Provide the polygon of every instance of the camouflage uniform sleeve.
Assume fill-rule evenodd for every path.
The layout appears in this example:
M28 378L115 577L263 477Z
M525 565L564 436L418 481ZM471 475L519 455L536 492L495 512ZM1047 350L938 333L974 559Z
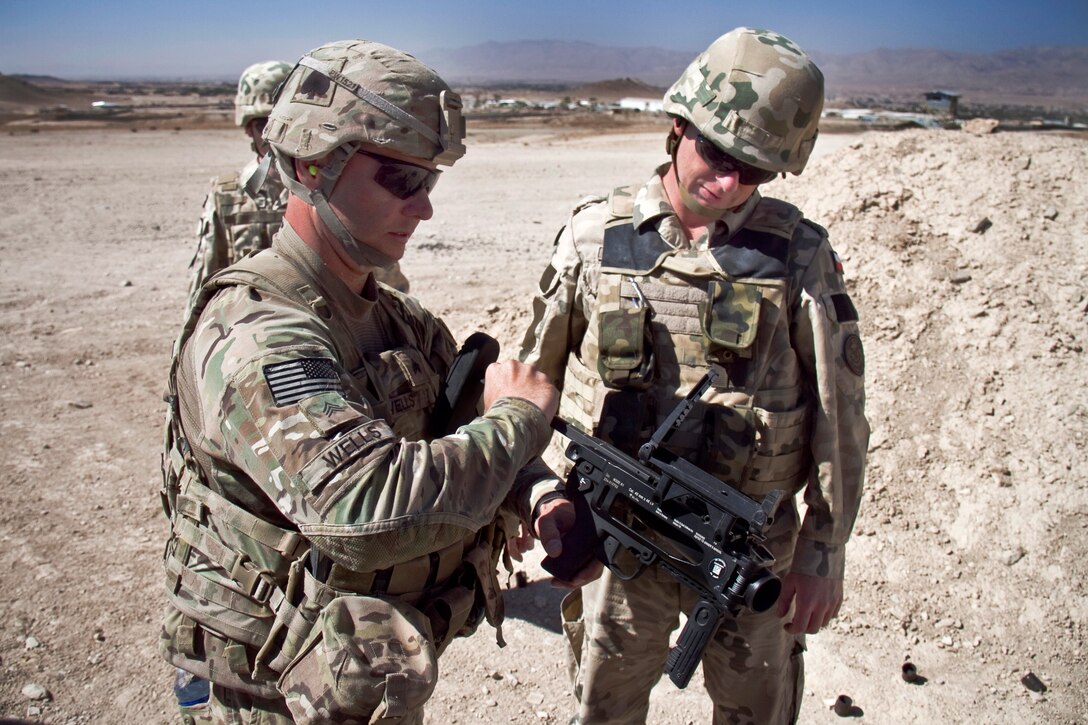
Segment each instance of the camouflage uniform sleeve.
M527 528L531 528L533 511L542 497L549 492L564 490L564 482L541 458L537 457L531 461L518 472L515 478L515 482L505 508L518 518Z
M429 442L398 439L386 421L374 415L371 403L360 393L337 361L333 345L308 312L265 292L257 302L248 288L232 288L219 294L203 315L187 352L194 367L206 440L197 443L228 470L239 470L324 553L349 568L366 571L388 567L442 548L490 523L510 489L516 472L541 452L551 432L541 410L524 400L502 397L484 415L452 435ZM283 391L272 372L291 372L318 392L299 399ZM448 358L448 350L431 350L419 351L426 357ZM431 347L444 338L436 325Z
M552 257L539 282L539 289L533 300L533 320L524 337L519 358L545 373L555 386L562 387L568 356L580 345L587 324L583 302L583 290L581 284L583 264L574 234L575 218L560 231L555 241Z
M578 215L585 208L583 204L575 212L570 221L557 235L551 259L540 280L538 291L533 300L533 320L524 337L519 358L544 372L556 387L562 390L568 355L575 354L582 341L587 326L583 280L586 272L577 238L576 230L593 223L592 214ZM536 505L544 495L563 488L563 481L541 459L537 459L518 475L516 509L522 521L529 522Z
M794 555L792 571L815 576L842 578L845 564L845 546L853 527L861 498L869 431L864 409L864 355L858 327L858 315L846 290L841 269L827 239L806 224L805 232L817 246L811 262L802 273L800 295L794 315L794 344L807 378L814 409L811 449L813 462L804 492L807 509Z
M189 299L193 300L203 283L213 274L228 265L226 253L228 241L227 236L217 209L216 200L216 187L214 183L205 199L197 231L198 240L194 256L190 262Z

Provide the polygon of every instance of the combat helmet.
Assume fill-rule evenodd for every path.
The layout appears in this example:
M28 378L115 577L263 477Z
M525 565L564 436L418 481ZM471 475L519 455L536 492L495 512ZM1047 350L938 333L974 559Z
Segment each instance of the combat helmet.
M291 65L282 61L266 61L252 64L244 70L239 80L235 102L235 125L244 128L252 119L268 117L272 109L276 90L291 71Z
M755 167L774 172L801 174L815 144L824 98L824 76L805 52L791 40L776 32L742 27L733 30L718 38L692 62L664 96L664 112L688 121L704 136L728 154Z
M293 194L314 207L324 223L339 239L350 256L359 264L387 266L396 261L354 240L329 206L328 199L344 167L363 143L428 160L440 165L451 165L464 154L465 123L461 111L461 99L436 72L407 53L373 41L351 40L329 43L304 55L281 87L264 132L283 181ZM327 156L329 160L321 169L319 187L311 191L297 180L293 160L313 160Z

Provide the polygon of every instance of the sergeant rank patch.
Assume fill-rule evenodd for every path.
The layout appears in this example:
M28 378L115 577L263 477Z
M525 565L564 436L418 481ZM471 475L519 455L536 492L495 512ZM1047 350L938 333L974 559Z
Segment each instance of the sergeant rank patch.
M344 392L335 366L332 360L324 358L303 358L264 366L263 372L270 391L277 406L290 405L312 395L324 392Z

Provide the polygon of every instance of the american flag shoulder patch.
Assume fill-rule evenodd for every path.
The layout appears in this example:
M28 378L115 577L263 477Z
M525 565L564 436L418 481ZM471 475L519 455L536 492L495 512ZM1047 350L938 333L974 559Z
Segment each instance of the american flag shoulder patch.
M293 404L309 396L324 392L344 393L335 364L330 358L301 358L263 366L262 370L267 384L277 407Z

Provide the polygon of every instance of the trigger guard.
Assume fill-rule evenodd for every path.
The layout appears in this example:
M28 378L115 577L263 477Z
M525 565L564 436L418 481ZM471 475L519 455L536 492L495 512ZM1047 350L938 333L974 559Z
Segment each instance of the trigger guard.
M637 562L636 568L631 572L624 571L615 560L621 548L620 542L614 538L609 537L602 543L607 566L618 579L625 581L629 581L641 575L649 565L656 561L657 555L648 549L641 552L634 549L628 549L634 556Z

